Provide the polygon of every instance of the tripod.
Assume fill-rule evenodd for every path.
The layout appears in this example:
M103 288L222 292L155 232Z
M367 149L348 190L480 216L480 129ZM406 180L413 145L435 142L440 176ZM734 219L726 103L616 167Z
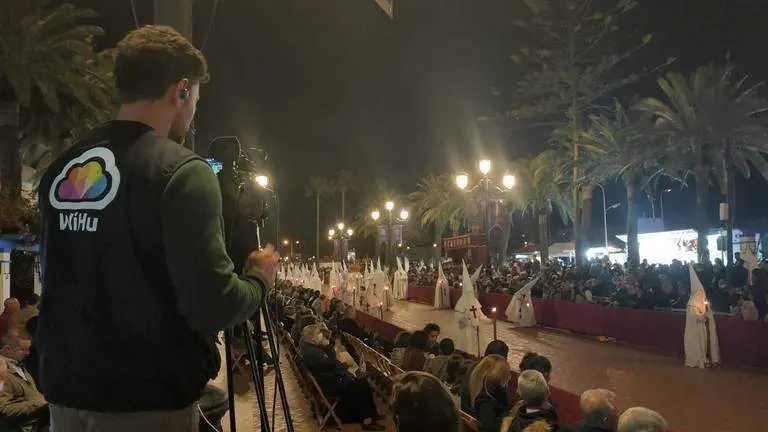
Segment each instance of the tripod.
M251 364L251 377L255 388L261 421L261 432L271 432L268 412L266 406L266 396L264 382L264 368L263 347L255 348L253 339L262 344L261 317L263 317L266 333L271 355L275 363L275 393L279 390L281 402L288 432L293 432L294 430L281 370L279 364L279 352L270 314L266 302L267 293L265 291L261 306L254 316L254 331L253 338L246 323L235 325L244 335L247 354ZM230 419L230 432L236 432L236 418L234 398L233 363L231 342L234 337L234 328L225 329L224 339L227 373L227 384ZM257 223L256 228L259 249L261 249L259 227ZM273 396L272 424L274 424L275 409Z

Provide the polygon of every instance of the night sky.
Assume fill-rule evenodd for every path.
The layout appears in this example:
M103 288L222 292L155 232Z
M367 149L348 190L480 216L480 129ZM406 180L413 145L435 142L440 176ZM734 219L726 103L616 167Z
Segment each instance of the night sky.
M531 154L547 146L546 141L523 133L491 131L474 119L495 109L491 88L508 86L514 71L509 59L510 43L515 37L512 21L520 10L519 0L395 0L395 20L390 20L372 0L220 0L204 51L209 62L212 81L203 88L198 114L198 146L219 135L237 135L245 145L263 147L270 155L270 168L276 179L281 198L281 237L288 235L311 245L314 241L314 200L304 197L303 186L311 175L330 175L345 167L358 175L363 188L379 178L405 193L415 189L415 180L430 172L439 173L465 166L471 170L479 153L507 160ZM728 50L739 71L750 73L757 80L767 80L768 2L757 0L641 0L628 25L646 28L655 38L633 61L638 65L655 65L670 55L679 58L670 69L687 73L699 64L724 60ZM103 45L111 45L134 26L130 0L77 0L72 3L96 9L107 32ZM695 203L691 189L680 191L679 185L664 201L668 226L689 227ZM195 44L200 47L205 37L214 0L195 1ZM768 217L768 205L752 199L739 199L736 221ZM326 200L321 223L325 228L340 218L339 202ZM152 22L152 4L150 0L135 0L140 25ZM628 91L649 96L657 96L655 79L648 79ZM625 216L621 209L609 212L609 225L622 232ZM608 187L608 203L625 199L621 186ZM740 194L766 186L761 179L740 184ZM641 199L638 215L651 213L649 202ZM595 227L599 226L601 207L600 198L595 200ZM353 195L347 213L358 213Z

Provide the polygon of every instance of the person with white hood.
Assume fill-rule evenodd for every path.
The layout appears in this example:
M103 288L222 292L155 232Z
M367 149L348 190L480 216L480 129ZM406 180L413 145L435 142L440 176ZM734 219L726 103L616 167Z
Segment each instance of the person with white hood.
M456 348L469 354L480 356L479 325L488 320L481 310L481 306L475 294L472 280L467 269L466 264L462 261L462 295L456 304L454 318L458 330L455 342Z
M444 274L441 261L438 265L438 276L435 287L434 300L434 307L438 309L445 309L450 308L450 288L447 280Z
M720 363L720 353L716 325L711 307L702 284L694 269L693 265L689 265L689 269L691 288L691 294L687 305L685 331L684 335L685 365L691 367L706 368Z
M507 320L523 327L531 327L536 326L536 322L531 295L531 291L540 278L537 276L516 292L513 296L505 312Z
M408 277L406 271L404 270L399 258L396 258L397 262L397 270L394 275L393 280L393 295L394 299L399 300L404 300L406 297L406 290Z

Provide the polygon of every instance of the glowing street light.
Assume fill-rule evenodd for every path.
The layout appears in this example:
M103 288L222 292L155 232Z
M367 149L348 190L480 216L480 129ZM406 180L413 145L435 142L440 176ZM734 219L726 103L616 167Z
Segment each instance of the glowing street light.
M337 225L337 228L341 231L343 231L344 227L345 226L343 222L339 222Z
M467 188L469 182L469 178L467 174L466 173L462 173L458 175L457 175L455 180L456 184L459 189L463 190Z
M255 175L253 179L254 179L255 183L262 188L267 188L269 185L269 178L265 175Z
M385 204L386 211L387 210L391 212L394 208L394 202L392 201L387 201Z
M283 240L283 245L286 245L286 247L289 243L290 242L286 239L287 240Z
M381 216L379 210L373 210L371 214L372 219L375 221L379 220L380 216Z
M402 209L404 210L401 210L399 215L401 220L407 220L409 216L409 213L407 209Z
M336 231L336 230L332 228L330 229L329 229L328 233L329 237L331 237L335 235Z
M502 184L505 189L511 189L515 186L516 180L514 175L509 174L505 174L502 179Z
M348 236L352 236L354 232L353 229L349 228L348 227L347 231L346 231Z
M490 173L491 169L491 161L487 159L484 159L479 161L479 169L482 174L486 176Z

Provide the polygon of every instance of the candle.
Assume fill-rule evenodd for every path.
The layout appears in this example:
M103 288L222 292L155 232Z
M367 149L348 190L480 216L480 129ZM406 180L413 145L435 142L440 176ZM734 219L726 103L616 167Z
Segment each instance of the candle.
M491 310L492 319L493 325L493 340L498 340L497 335L497 318L496 314L497 310L494 306Z

